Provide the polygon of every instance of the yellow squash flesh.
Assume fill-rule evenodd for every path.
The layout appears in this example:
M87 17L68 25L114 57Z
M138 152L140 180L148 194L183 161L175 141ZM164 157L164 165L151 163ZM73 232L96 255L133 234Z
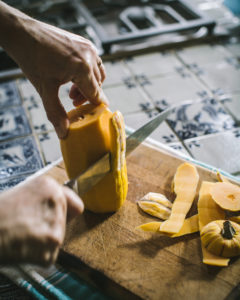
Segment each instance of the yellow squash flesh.
M199 224L199 230L201 231L204 226L213 221L218 220L225 219L225 213L215 202L212 198L210 192L211 189L215 183L203 181L199 192L198 206ZM203 258L203 263L211 265L220 266L227 266L229 262L229 259L214 255L207 250L201 242ZM201 241L202 242L202 238Z
M86 208L91 211L99 213L113 212L119 209L125 201L127 193L128 187L127 171L125 155L126 145L126 140L123 117L119 111L112 113L106 106L102 104L98 106L87 104L79 107L69 112L70 126L67 138L60 142L63 157L67 173L69 178L73 178L82 172L108 152L111 154L111 171L90 190L83 195L82 198Z
M191 217L186 219L185 220L182 227L178 233L170 235L172 237L178 237L189 234L194 233L199 231L198 216L199 215L195 215ZM160 231L160 227L163 222L148 222L150 223L143 224L137 227L137 229L140 229L144 231L151 232L153 232L164 233Z
M174 234L178 233L183 225L186 216L194 200L198 183L199 177L197 170L195 166L188 163L184 163L179 166L174 177L174 191L176 195L176 198L173 204L171 212L170 218L162 223L160 227L160 232L165 232L170 234Z
M210 192L212 197L217 204L224 209L231 211L239 211L240 209L240 187L229 182L218 182L213 185Z
M202 228L201 233L201 239L204 246L208 251L216 255L224 257L232 257L240 255L240 227L237 223L229 221L221 220L217 220L209 223Z

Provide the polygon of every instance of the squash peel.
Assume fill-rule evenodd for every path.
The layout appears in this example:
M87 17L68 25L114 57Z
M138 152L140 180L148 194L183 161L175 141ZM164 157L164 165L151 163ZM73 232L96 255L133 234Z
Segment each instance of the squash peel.
M174 182L174 191L177 196L173 204L171 212L169 219L162 223L160 227L160 231L172 234L178 233L183 225L186 216L194 200L198 183L199 177L196 167L188 163L182 163L178 168L175 174L173 182Z
M123 116L119 111L113 113L103 104L96 106L90 104L86 104L78 107L68 113L70 123L69 132L67 138L60 141L62 153L67 173L70 178L73 178L82 172L108 152L110 152L110 160L111 170L107 175L81 197L87 209L98 213L113 212L119 209L125 201L127 193L128 187L127 171L125 155L126 147L126 140Z

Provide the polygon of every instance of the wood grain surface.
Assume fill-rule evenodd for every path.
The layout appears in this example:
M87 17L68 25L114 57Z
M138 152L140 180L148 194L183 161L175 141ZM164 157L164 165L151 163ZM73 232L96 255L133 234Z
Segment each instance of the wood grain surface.
M171 200L175 199L170 190L171 182L176 169L183 161L159 150L141 144L127 159L129 183L129 189L127 200L122 208L114 214L96 214L85 211L83 215L68 223L63 250L68 253L78 258L89 267L98 271L115 283L137 296L144 299L199 299L217 300L224 299L239 282L240 266L240 259L233 259L228 267L223 268L208 266L202 263L200 240L198 233L183 237L175 238L140 231L135 228L139 225L157 219L140 212L135 202L148 192L158 192L163 193ZM66 176L63 164L50 171L50 175L57 179L61 183L66 180ZM201 180L216 181L216 175L208 170L198 167ZM196 204L195 202L188 216L196 213Z

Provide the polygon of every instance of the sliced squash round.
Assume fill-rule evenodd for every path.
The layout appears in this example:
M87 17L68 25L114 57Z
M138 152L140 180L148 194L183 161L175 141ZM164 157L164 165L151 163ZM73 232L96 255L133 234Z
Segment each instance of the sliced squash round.
M210 191L210 193L214 201L222 208L226 210L233 211L239 211L240 209L240 187L237 186L228 182L218 182L213 185Z

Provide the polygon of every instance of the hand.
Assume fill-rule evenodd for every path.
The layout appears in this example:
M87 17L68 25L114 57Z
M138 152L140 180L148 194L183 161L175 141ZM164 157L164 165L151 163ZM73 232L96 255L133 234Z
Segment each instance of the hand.
M66 220L66 216L73 217L82 213L84 208L82 202L78 196L71 190L58 184L55 180L50 177L45 176L30 181L5 192L0 195L0 264L7 263L22 263L24 262L37 264L48 265L54 262L58 254L59 248L63 241L65 232Z
M59 138L66 137L69 124L66 112L63 107L58 96L59 86L70 81L74 83L69 96L74 100L73 104L77 106L88 100L94 104L98 104L102 102L108 103L101 86L106 76L104 67L100 57L98 55L95 46L88 40L82 37L30 18L21 12L10 7L0 2L0 27L2 26L2 38L0 29L0 43L3 47L13 58L18 64L39 93L42 99L48 118L54 126Z

